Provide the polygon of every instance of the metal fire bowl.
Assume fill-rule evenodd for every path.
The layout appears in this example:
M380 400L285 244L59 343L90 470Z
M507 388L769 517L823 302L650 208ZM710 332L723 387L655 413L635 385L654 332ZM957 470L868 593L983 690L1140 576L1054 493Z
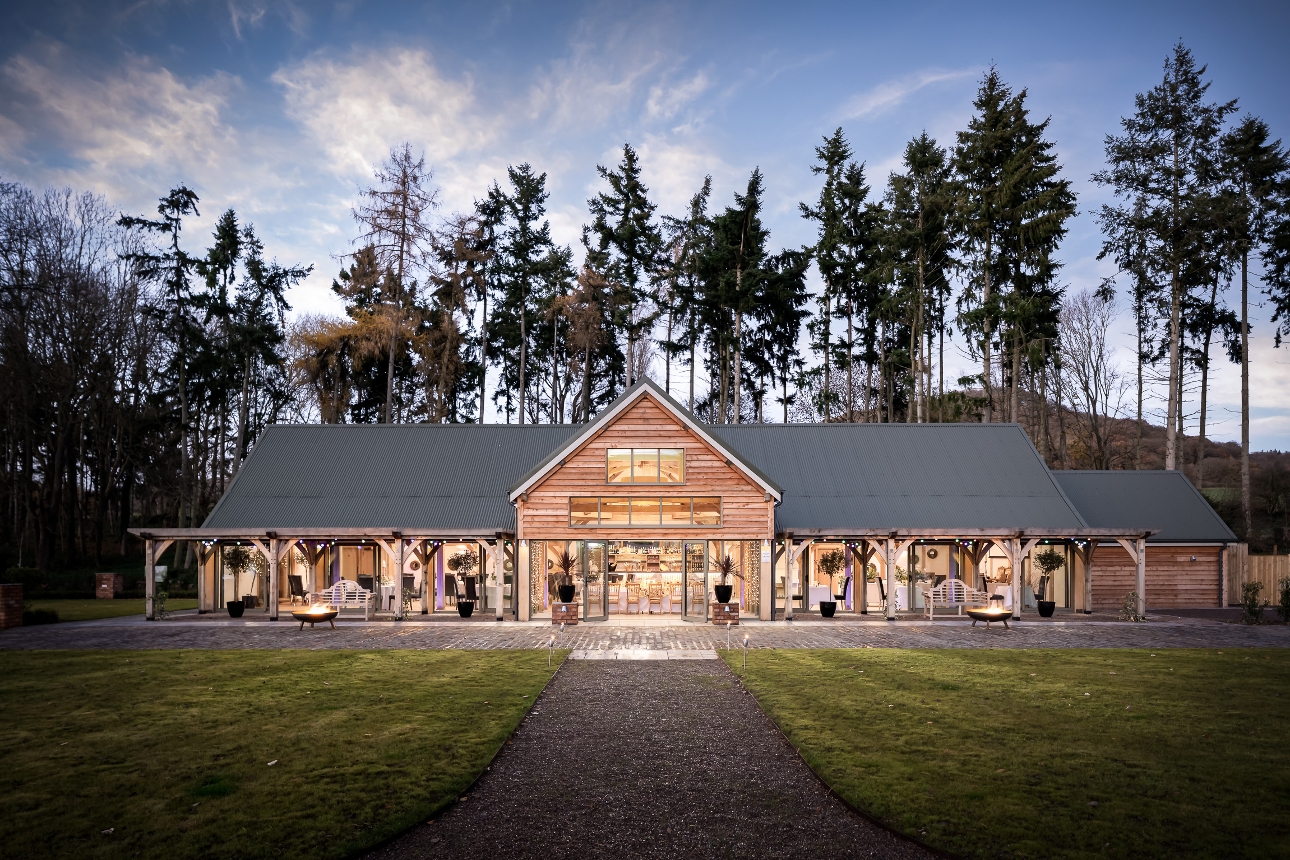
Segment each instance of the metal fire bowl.
M304 623L310 623L312 627L315 623L328 622L334 628L334 619L338 613L338 609L332 608L320 612L316 611L304 610L292 611L293 618L301 622L301 629L303 629Z
M967 608L966 613L975 621L984 621L988 623L996 621L1002 621L1007 629L1008 625L1007 622L1011 618L1012 614L1011 610L992 608Z

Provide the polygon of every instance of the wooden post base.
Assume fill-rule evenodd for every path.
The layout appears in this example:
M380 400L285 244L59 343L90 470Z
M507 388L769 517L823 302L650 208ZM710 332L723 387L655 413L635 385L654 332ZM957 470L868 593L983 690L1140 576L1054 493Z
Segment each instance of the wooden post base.
M710 604L712 621L713 625L723 625L728 622L736 626L739 624L739 603L720 603L714 602Z
M580 603L562 603L556 602L552 604L552 623L556 625L563 623L567 625L576 625L579 620Z

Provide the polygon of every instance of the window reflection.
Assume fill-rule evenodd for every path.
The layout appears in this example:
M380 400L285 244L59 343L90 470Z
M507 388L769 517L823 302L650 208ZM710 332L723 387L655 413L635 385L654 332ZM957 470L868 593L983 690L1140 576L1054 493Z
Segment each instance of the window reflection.
M660 449L659 453L660 471L659 483L684 483L685 460L684 455L684 449Z
M607 483L625 483L631 481L631 471L632 449L610 449L607 453Z

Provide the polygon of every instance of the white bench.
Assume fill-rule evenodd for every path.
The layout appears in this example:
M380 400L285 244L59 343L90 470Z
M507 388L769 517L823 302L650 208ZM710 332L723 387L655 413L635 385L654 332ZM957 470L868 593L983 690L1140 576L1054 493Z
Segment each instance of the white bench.
M361 587L355 582L351 580L341 580L336 583L311 595L313 601L339 610L348 609L363 609L365 619L371 619L374 606L373 593Z
M922 590L925 604L925 613L927 618L933 618L936 605L948 608L957 608L957 614L962 616L964 607L987 606L989 602L989 596L986 592L973 589L961 580L955 579L946 579L940 584L930 589Z

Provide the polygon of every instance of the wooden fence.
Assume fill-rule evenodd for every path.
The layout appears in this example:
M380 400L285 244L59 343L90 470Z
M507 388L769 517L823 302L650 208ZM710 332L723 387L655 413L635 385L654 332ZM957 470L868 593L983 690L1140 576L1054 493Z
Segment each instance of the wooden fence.
M1249 555L1245 544L1235 544L1228 547L1224 559L1224 566L1227 582L1227 601L1230 606L1240 604L1243 585L1247 582L1262 582L1260 598L1274 605L1279 601L1280 579L1290 578L1290 555Z

